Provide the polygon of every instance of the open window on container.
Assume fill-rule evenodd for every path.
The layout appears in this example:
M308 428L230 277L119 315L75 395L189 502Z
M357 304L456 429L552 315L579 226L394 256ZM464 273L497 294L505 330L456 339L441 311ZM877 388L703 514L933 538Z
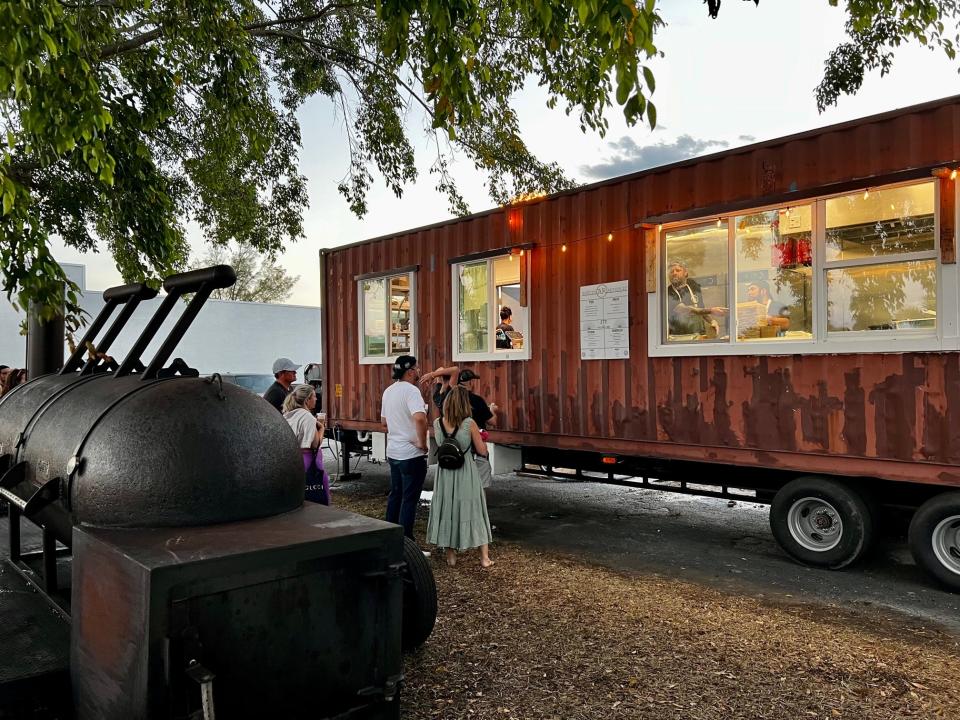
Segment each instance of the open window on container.
M365 276L358 279L359 337L360 344L359 355L361 364L392 363L399 355L414 354L415 342L415 271L405 271L381 276Z
M938 322L938 287L941 281L938 240L938 185L933 180L861 189L856 192L701 219L661 228L659 235L659 293L656 323L651 317L652 355L902 351L908 342L920 349L937 349L942 338Z
M454 357L455 361L512 360L524 360L530 358L529 335L530 319L527 298L527 265L530 253L514 249L502 253L455 262L451 264L454 305L453 319Z

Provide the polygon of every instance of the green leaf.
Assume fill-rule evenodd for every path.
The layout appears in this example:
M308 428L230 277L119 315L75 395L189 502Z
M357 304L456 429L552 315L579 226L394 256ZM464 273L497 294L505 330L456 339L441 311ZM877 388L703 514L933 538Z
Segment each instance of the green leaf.
M642 69L645 82L651 94L655 91L655 79L651 69L644 65Z

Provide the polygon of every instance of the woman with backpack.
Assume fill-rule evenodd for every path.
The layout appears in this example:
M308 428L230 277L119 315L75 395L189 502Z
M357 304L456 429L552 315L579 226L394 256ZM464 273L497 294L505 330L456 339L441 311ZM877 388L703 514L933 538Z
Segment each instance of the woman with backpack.
M438 466L427 529L427 541L446 549L446 562L451 566L456 565L456 552L479 547L480 563L483 568L494 564L489 558L488 545L493 540L485 498L476 464L466 456L473 448L478 452L486 454L486 446L471 415L472 411L467 388L456 386L449 391L443 405L442 416L434 422L434 433L438 447L437 454Z

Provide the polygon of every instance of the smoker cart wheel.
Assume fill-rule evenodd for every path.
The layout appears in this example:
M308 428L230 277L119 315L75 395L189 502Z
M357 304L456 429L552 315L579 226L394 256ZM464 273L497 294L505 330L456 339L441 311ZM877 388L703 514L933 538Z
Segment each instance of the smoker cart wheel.
M437 613L437 589L431 568L423 553L414 541L404 536L403 606L402 647L404 652L414 651L425 642L433 630Z
M778 491L773 500L770 512L770 524L772 532L782 549L795 559L807 565L832 569L844 568L860 560L870 548L874 536L875 515L866 496L853 488L834 480L815 476L804 476L793 480Z
M960 592L960 492L945 492L930 499L917 510L911 522L909 530L909 545L913 556L918 565L925 570L951 591Z

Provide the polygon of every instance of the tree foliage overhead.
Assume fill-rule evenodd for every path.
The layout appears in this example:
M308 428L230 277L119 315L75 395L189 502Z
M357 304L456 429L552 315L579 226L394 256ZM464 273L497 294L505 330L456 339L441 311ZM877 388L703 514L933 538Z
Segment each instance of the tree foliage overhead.
M553 192L573 185L557 164L538 161L524 144L510 100L532 78L548 92L549 103L577 116L583 129L604 133L610 108L619 105L628 123L656 121L653 74L644 63L658 54L655 39L663 24L653 0L70 0L0 0L0 268L3 289L20 301L56 305L59 281L67 284L70 309L76 311L75 293L48 249L51 234L82 251L109 250L126 281L156 278L183 268L188 260L185 226L194 221L213 244L236 242L271 256L303 234L302 217L308 202L305 179L298 170L301 130L295 113L310 96L327 97L338 110L350 159L339 188L352 210L362 216L374 176L398 194L418 177L411 136L423 130L432 141L431 176L457 214L468 210L448 169L454 152L468 158L487 177L490 196L500 203L525 192ZM898 43L918 39L955 52L943 22L957 19L952 0L846 0L851 43L838 49L828 62L821 105L856 87L870 68L885 70ZM719 0L710 0L709 10L719 11Z
M251 246L231 243L227 245L216 244L209 247L205 253L189 263L189 269L198 269L223 264L231 265L236 272L237 280L232 286L214 291L211 295L214 299L269 303L281 303L286 301L290 296L299 276L291 276L271 258L262 256Z

